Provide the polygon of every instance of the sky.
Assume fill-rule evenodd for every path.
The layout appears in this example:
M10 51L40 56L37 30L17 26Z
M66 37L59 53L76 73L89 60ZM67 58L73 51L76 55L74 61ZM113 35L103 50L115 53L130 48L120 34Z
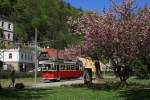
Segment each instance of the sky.
M92 10L97 11L100 15L102 13L104 8L107 10L110 8L110 0L63 0L68 3L69 3L73 6L77 8L80 8L84 10ZM137 8L143 7L146 3L147 4L150 6L150 0L136 0L136 4ZM124 0L115 0L119 3L120 3Z

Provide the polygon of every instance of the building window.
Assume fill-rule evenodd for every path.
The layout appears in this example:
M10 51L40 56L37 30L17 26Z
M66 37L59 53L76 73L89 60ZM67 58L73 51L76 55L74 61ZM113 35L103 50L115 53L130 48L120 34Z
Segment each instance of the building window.
M32 60L32 55L31 57L31 62Z
M8 24L8 29L11 29L11 24Z
M10 39L10 34L8 34L8 39Z
M12 59L12 53L9 53L9 59Z
M2 28L4 26L4 22L2 20L1 25Z
M23 54L21 54L21 58L23 61Z
M28 54L28 61L30 61L30 56Z
M25 61L27 58L26 53L25 55Z

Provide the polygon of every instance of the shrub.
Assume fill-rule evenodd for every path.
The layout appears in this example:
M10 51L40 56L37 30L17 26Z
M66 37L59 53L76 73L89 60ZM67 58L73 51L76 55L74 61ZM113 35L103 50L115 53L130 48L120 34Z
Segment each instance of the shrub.
M29 78L34 77L34 73L26 72L16 72L15 74L16 78ZM0 79L6 79L10 78L10 74L12 73L9 72L0 72ZM37 74L38 78L40 75L39 71Z
M24 89L24 87L25 87L23 83L17 83L15 86L16 89Z

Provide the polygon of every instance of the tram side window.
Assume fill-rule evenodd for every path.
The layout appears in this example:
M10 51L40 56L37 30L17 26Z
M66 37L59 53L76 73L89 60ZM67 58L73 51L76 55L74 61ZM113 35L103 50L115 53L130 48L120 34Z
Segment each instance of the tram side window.
M69 65L69 70L71 70L71 65Z
M79 66L76 66L76 70L79 70Z
M65 70L65 65L60 65L60 69L63 70Z
M48 70L49 70L53 69L50 67L52 67L50 63L48 66Z
M63 66L63 70L67 69L66 68L64 64Z
M67 70L67 65L64 65L64 70Z
M56 70L57 66L58 65L54 65L54 68L53 66L52 70Z
M74 65L71 65L71 70L74 70Z
M63 70L63 65L60 65L60 70Z
M70 65L65 66L68 68L65 70L70 70Z
M59 65L57 65L56 69L59 70Z

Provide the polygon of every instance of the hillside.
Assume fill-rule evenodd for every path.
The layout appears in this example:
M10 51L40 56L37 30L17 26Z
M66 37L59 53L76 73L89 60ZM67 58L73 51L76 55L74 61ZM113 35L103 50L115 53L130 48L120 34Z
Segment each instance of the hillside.
M72 44L75 43L77 38L70 34L68 32L66 24L67 16L73 16L75 15L80 11L72 7L68 4L64 3L63 0L0 0L0 15L8 17L10 20L14 21L15 25L15 41L20 42L33 42L34 38L34 32L35 26L38 30L38 42L42 42L38 45L45 46L49 46L55 48L62 49L67 46ZM44 42L44 44L43 41L47 41L49 42Z

